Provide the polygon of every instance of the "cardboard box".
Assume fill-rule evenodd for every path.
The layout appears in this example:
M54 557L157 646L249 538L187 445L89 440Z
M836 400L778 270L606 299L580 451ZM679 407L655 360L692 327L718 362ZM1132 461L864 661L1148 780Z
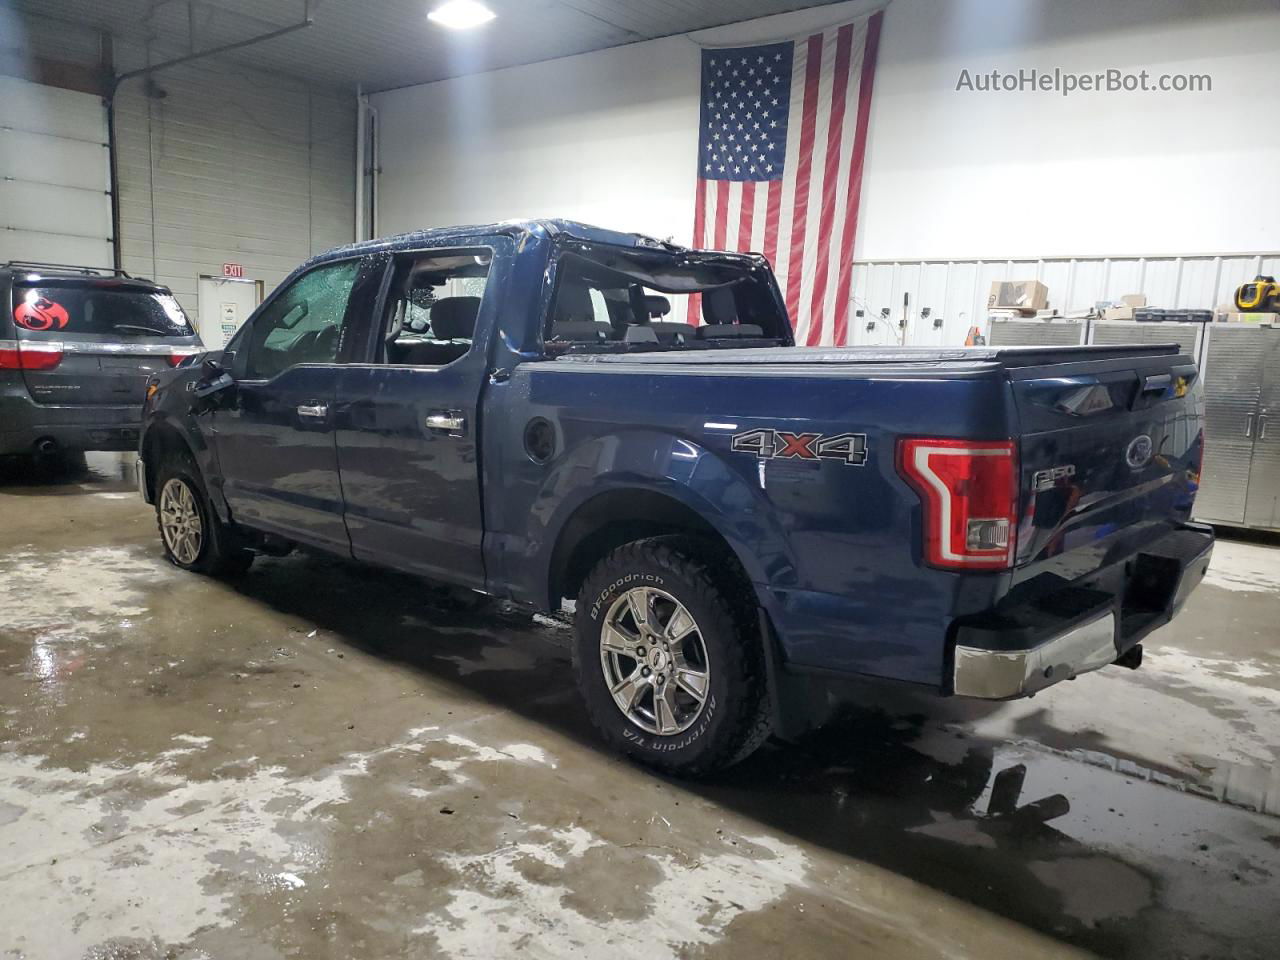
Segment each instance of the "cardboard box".
M1265 324L1280 326L1280 314L1269 312L1232 312L1225 315L1226 322Z
M1103 311L1103 320L1123 320L1132 321L1135 317L1135 309L1133 306L1110 307Z
M988 303L989 310L1017 310L1026 314L1032 314L1047 307L1047 287L1038 281L1029 280L1025 281L996 281L992 283Z
M1128 307L1144 307L1148 305L1145 294L1129 294L1121 296L1121 304Z

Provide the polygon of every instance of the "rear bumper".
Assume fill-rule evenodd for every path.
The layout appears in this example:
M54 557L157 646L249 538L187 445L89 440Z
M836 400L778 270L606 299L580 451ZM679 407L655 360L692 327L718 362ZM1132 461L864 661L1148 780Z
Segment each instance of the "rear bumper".
M1212 553L1214 534L1209 526L1187 524L1153 543L1089 581L1036 600L1030 604L959 624L956 630L952 679L954 694L986 699L1009 699L1030 695L1051 685L1112 663L1152 631L1170 621L1205 575Z
M126 451L137 449L142 406L132 404L124 406L68 405L61 406L35 404L29 396L0 395L0 454L23 454L33 452L38 442L48 439L64 449Z

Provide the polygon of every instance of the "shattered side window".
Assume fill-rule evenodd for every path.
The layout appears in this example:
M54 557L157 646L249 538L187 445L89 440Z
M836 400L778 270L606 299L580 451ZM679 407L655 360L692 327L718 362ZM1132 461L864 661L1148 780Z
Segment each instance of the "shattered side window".
M335 361L338 353L342 323L359 268L359 262L353 260L324 265L306 273L274 299L255 319L249 342L249 352L245 375L246 379L267 379L298 363L330 363Z

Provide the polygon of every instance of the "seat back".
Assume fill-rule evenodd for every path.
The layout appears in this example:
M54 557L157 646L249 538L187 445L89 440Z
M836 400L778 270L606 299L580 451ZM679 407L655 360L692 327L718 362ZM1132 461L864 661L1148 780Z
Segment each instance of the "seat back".
M481 299L473 296L455 296L442 299L431 305L430 320L432 335L438 340L473 340Z

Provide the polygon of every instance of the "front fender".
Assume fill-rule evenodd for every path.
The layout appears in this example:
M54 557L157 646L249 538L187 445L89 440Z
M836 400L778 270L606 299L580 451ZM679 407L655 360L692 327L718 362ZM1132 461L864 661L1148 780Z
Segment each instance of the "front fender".
M146 462L148 472L154 471L158 464L151 462L153 449L165 449L157 444L163 433L165 442L181 442L191 454L200 470L211 502L221 521L226 522L230 519L229 509L223 497L221 479L215 447L210 441L210 412L193 413L189 399L191 395L187 390L187 380L194 382L195 377L188 373L185 377L180 375L162 387L154 407L145 408L139 438L139 454Z

